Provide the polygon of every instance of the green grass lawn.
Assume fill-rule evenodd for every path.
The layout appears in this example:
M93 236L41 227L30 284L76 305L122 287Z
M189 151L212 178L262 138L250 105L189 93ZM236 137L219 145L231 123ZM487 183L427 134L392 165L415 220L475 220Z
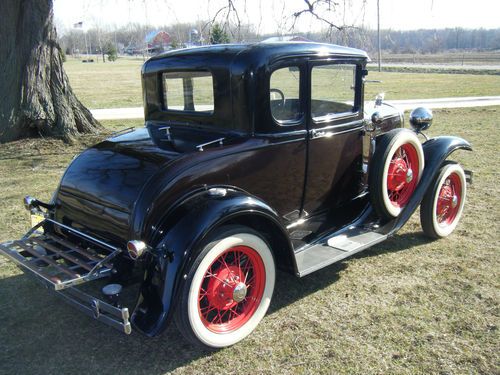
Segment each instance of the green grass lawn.
M500 95L500 75L443 74L437 73L408 73L386 72L378 72L370 71L367 79L372 80L381 80L383 83L367 83L365 87L365 99L373 98L377 93L382 91L386 93L386 100L399 99L421 99L447 97L488 96L496 96Z
M107 62L83 63L79 60L70 59L65 63L64 67L70 79L70 83L80 100L89 108L113 108L142 106L142 100L140 76L140 70L143 63L142 59L121 58L114 62ZM383 83L366 83L365 99L373 99L378 92L385 92L387 101L398 99L416 99L459 96L487 96L500 95L500 75L445 74L431 73L414 73L378 72L370 71L368 79L373 80L381 80ZM327 84L324 89L329 89Z
M475 172L474 184L469 187L464 217L456 232L446 240L430 241L422 235L417 215L393 238L359 255L301 279L278 273L276 291L269 313L251 336L236 346L216 352L202 351L189 345L172 326L162 337L148 339L136 333L126 336L83 315L57 298L4 259L0 258L0 374L106 374L225 373L256 374L265 373L428 374L498 374L500 362L499 314L500 284L499 248L500 214L498 172L498 122L500 106L468 109L437 110L430 135L449 134L461 136L473 143L474 153L460 152L456 156L465 166ZM52 140L26 140L0 145L0 185L3 198L0 202L0 240L19 238L27 228L27 214L21 203L22 197L28 193L47 200L68 163L79 150L97 139L87 137L72 145ZM138 123L133 121L104 123L112 130Z
M114 62L105 62L83 63L79 60L68 58L68 61L64 64L64 68L70 79L70 84L83 104L89 108L109 108L132 107L142 106L141 79L140 73L143 62L142 59L120 58Z

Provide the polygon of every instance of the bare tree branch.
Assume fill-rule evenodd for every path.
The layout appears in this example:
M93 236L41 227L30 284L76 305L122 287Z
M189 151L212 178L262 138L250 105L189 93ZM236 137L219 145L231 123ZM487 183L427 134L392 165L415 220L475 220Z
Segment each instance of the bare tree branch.
M346 28L348 26L342 25L340 26L328 19L319 14L318 9L322 6L326 6L326 10L329 12L334 12L339 5L339 3L332 0L317 0L313 1L309 0L304 0L306 8L299 11L293 13L294 20L292 26L292 30L295 26L295 25L299 18L305 14L308 14L327 25L329 29L335 29L340 31Z
M223 26L224 31L229 30L233 38L233 39L240 40L241 38L241 32L242 22L240 17L239 12L235 5L236 0L225 0L227 1L226 5L218 9L214 16L203 26L203 30L208 29L209 33L213 24L217 23L219 18L224 18L224 22L219 22ZM236 34L233 28L229 27L231 24L231 17L234 17L235 21L236 29ZM243 2L246 10L246 0Z
M346 12L349 7L352 7L351 1L342 0L342 7L340 1L330 0L303 0L305 5L304 9L294 12L291 16L293 20L290 29L291 30L295 29L298 19L307 14L328 27L327 34L330 40L331 40L336 32L342 32L342 42L345 44L347 40L347 34L349 29L358 29L354 24L348 25L346 22ZM362 5L361 12L364 12L367 0L362 0ZM341 11L341 21L335 21L335 16L339 16Z

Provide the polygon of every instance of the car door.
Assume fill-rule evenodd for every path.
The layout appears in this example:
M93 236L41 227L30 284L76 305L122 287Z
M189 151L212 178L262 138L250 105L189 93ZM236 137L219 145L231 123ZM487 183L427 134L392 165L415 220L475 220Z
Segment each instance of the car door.
M246 180L250 182L247 190L267 201L288 222L298 219L302 205L307 153L307 135L305 109L305 78L307 66L304 59L284 59L272 65L264 77L256 78L257 83L256 108L260 108L255 114L256 131L255 136L256 140L265 144L253 155L252 164L245 169Z
M305 74L307 66L304 60L287 59L279 62L270 67L268 96L269 100L269 113L266 117L266 128L271 132L263 136L267 138L268 145L261 153L264 158L265 167L261 171L268 171L269 175L261 181L269 185L269 200L287 222L298 220L302 203L306 164L307 146L307 136L305 110Z
M320 214L351 200L360 193L362 187L361 182L362 132L363 126L362 99L362 66L360 61L348 60L333 60L310 60L308 72L309 82L309 103L307 112L308 142L307 150L308 157L303 207L303 216Z

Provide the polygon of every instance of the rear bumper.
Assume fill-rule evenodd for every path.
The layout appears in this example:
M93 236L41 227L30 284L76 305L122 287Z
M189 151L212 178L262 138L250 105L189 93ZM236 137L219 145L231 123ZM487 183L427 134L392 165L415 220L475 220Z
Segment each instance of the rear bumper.
M68 303L82 312L86 315L110 326L126 334L130 334L132 330L130 322L130 317L128 308L119 308L83 292L76 288L73 287L66 290L57 292L55 293L62 298Z
M47 219L30 230L21 240L0 243L0 254L14 262L24 271L42 282L48 289L53 291L68 303L75 307L85 314L127 334L131 333L130 317L128 308L115 306L80 290L75 286L94 280L110 276L112 270L111 259L119 254L121 250L73 230L49 219ZM54 234L40 232L44 224L59 225L70 231L84 242L76 244Z

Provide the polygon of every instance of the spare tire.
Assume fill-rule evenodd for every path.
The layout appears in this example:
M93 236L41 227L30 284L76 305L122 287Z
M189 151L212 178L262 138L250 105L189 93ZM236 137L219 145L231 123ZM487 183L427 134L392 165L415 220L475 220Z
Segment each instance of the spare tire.
M371 202L378 214L382 217L387 219L391 219L398 216L409 200L416 188L421 177L424 166L424 156L422 146L416 134L408 129L394 129L379 137L377 141L376 149L370 164L369 179L369 185Z

